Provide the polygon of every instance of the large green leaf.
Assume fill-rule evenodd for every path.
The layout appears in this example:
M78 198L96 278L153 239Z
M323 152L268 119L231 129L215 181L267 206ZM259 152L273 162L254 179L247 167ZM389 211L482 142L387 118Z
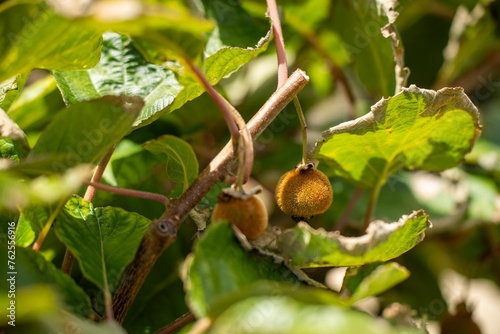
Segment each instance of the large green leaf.
M386 334L421 333L416 328L394 328L387 322L356 310L348 309L332 305L324 305L312 302L307 303L287 296L278 295L251 297L235 304L229 308L213 322L211 328L204 333L216 334L240 332L250 334L272 333L277 334L320 334L324 333L347 334L357 333L372 334Z
M12 252L7 253L7 245L3 242L0 246L0 258L5 265L5 273L9 276L15 276L15 285L17 289L39 284L51 284L62 298L68 310L85 317L89 315L91 311L89 298L79 286L75 283L71 277L63 273L50 262L47 261L40 253L28 248L15 247L14 252L14 260L8 259L12 262L7 262L8 258L7 255L11 256ZM6 295L9 288L8 284L1 283L0 288L1 295ZM14 272L17 274L10 274L7 272ZM12 250L9 243L9 250Z
M406 268L394 262L387 263L376 263L360 267L349 267L344 278L341 294L349 294L348 303L354 303L368 297L375 296L389 289L409 277L410 273Z
M180 191L185 191L198 175L198 162L195 154L191 146L183 140L177 137L169 135L164 135L154 140L146 142L143 146L147 150L156 154L166 155L167 159L167 174L170 180L180 185Z
M149 220L135 213L112 207L94 208L91 202L86 201L80 197L74 196L66 204L58 218L56 226L56 234L68 247L78 260L85 276L103 290L107 288L112 291L120 279L124 269L133 259L143 235L150 224Z
M444 88L438 91L420 89L412 85L393 97L381 100L371 108L371 112L362 117L333 127L323 133L323 140L317 143L314 155L323 162L322 168L327 174L340 176L364 188L376 188L384 184L389 176L402 168L441 171L457 165L470 150L480 133L479 116L477 109L465 94L461 88Z
M101 59L97 66L89 70L63 71L53 71L55 78L66 102L71 105L86 100L95 99L107 95L116 95L120 94L141 96L144 100L145 104L133 126L143 126L150 123L159 117L164 109L171 105L173 101L182 89L173 72L160 66L147 62L133 44L131 38L113 33L105 33Z
M200 241L196 245L193 253L187 263L187 274L185 280L185 288L187 292L187 301L192 311L198 316L207 316L214 304L229 296L249 287L259 280L274 280L280 282L298 283L298 279L289 269L282 264L275 263L273 259L264 257L245 251L241 246L235 236L230 224L222 222L215 224L211 224Z
M107 96L97 100L80 103L72 106L57 115L47 128L43 131L37 143L24 162L16 166L17 170L32 172L59 172L76 165L84 163L96 163L119 140L131 130L131 126L143 104L142 98L122 95L118 96Z
M381 221L374 221L368 227L365 235L358 237L345 237L336 232L327 232L323 230L315 230L305 223L300 223L295 227L284 231L277 239L278 247L283 255L294 265L301 268L339 266L358 266L374 262L384 262L397 257L410 249L423 240L424 232L430 225L427 215L422 211L417 211L408 216L403 216L398 222L388 223Z
M0 50L2 50L2 62L0 62L0 82L18 74L27 72L36 67L50 69L65 69L88 68L94 66L99 60L101 41L101 34L88 30L82 29L68 20L56 15L44 1L30 0L23 1L9 1L0 5Z

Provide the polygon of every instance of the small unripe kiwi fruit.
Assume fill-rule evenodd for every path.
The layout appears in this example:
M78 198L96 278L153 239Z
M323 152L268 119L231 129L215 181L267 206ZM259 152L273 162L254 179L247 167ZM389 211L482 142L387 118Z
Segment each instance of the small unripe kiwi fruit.
M268 216L266 208L262 200L254 195L261 190L258 189L247 194L242 194L231 188L224 189L219 196L218 201L213 210L211 219L213 223L220 221L228 221L233 224L249 239L255 239L261 235L268 226Z
M320 171L311 163L300 165L296 168L284 174L278 182L275 194L276 201L280 209L286 214L292 216L293 219L298 220L308 219L316 215L324 213L330 206L333 200L333 191L329 180L325 174Z

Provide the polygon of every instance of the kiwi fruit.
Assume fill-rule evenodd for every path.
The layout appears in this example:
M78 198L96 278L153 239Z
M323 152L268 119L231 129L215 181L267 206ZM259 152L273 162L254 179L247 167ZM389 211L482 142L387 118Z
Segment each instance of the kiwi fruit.
M317 215L324 213L330 206L333 200L333 191L329 180L325 174L320 171L311 163L306 165L300 165L296 168L284 174L278 182L275 193L276 202L282 211L296 220L305 220Z
M255 239L261 235L268 226L268 216L266 208L262 200L253 194L241 194L230 188L224 190L219 196L218 201L213 210L211 220L214 223L221 221L228 221L233 224L250 240Z

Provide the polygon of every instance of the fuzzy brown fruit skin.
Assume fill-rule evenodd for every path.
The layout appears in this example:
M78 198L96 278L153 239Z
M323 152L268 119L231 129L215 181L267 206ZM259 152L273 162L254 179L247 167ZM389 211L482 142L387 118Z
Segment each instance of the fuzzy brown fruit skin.
M325 174L314 168L303 169L297 168L286 173L280 178L277 185L275 195L276 201L280 209L286 214L297 220L307 219L313 216L324 213L330 206L333 200L333 190L329 181Z
M221 194L218 202L213 209L211 221L215 223L221 221L228 221L235 225L248 239L255 239L262 234L268 225L268 215L264 204L260 198L253 196L247 199L239 199L226 194Z

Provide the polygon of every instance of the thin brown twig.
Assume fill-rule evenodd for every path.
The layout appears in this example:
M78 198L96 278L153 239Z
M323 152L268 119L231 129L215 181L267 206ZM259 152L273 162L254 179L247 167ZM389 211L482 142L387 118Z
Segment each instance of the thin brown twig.
M127 312L149 272L162 252L175 241L177 231L190 211L206 194L216 183L222 181L236 159L230 141L201 173L181 197L170 201L166 214L149 226L133 261L127 268L113 298L113 304L115 319L119 322L123 322ZM276 90L273 94L247 124L247 128L254 139L262 133L293 98L309 81L307 75L301 70L296 70L281 87Z
M166 205L169 201L168 197L160 194L142 191L130 189L116 187L108 185L101 183L92 182L88 182L89 185L95 188L120 195L133 197L147 199L157 201L162 203Z
M155 332L155 334L169 334L183 327L189 323L195 320L195 318L192 312L190 311L187 312L176 319L171 323Z

